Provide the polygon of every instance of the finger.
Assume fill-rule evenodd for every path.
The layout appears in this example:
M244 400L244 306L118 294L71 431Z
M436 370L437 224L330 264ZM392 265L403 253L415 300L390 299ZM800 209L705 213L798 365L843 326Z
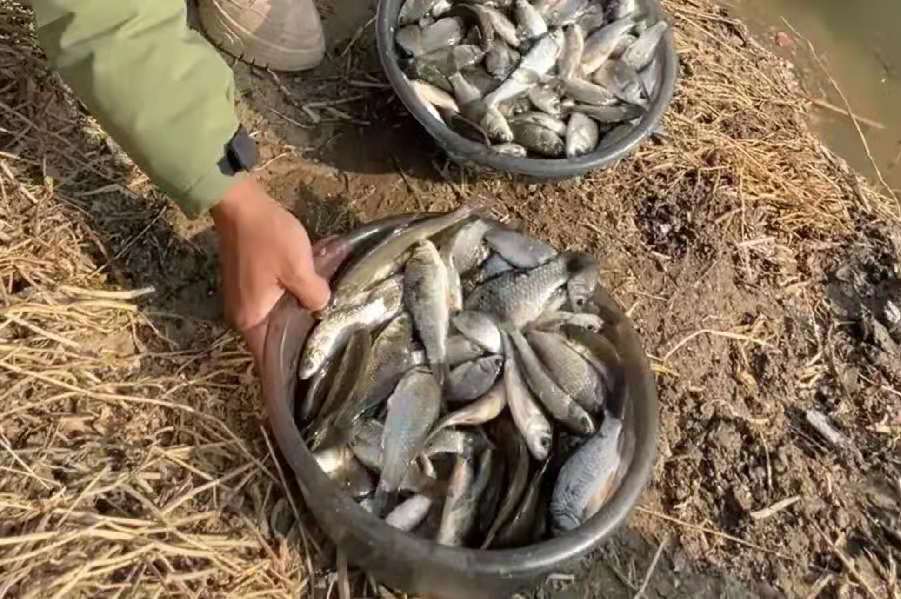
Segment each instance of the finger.
M262 369L263 354L266 334L268 326L268 320L264 320L242 332L244 338L249 350L253 357L258 370Z
M283 278L281 282L285 289L294 295L302 306L311 311L321 310L327 305L330 298L331 293L327 280L316 273L310 260L307 268L297 267L287 276Z

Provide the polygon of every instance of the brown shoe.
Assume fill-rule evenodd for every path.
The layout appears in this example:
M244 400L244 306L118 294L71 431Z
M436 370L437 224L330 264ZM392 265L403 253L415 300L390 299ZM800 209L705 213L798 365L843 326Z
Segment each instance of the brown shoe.
M319 15L312 0L199 0L198 12L201 23L211 39L226 52L252 64L281 71L299 71L317 67L324 57L325 49L324 35Z

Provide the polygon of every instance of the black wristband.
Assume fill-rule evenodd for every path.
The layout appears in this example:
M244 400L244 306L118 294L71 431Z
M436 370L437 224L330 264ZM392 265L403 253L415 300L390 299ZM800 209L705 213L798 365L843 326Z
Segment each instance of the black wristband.
M242 125L238 129L234 136L225 146L224 155L218 164L221 172L228 176L234 176L237 172L244 171L248 171L257 164L258 157L256 143L250 136Z

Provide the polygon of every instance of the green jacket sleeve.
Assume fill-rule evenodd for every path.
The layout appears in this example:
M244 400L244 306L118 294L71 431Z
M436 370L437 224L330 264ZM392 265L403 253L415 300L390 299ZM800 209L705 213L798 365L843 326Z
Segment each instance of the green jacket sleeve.
M33 0L38 38L51 63L104 128L163 191L175 199L189 216L196 216L211 207L236 180L220 171L219 163L239 125L234 108L234 76L226 64L201 35L187 27L186 0Z

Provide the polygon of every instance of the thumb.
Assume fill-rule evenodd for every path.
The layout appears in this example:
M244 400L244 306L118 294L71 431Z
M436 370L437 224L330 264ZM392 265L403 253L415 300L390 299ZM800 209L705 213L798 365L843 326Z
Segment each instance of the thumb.
M300 304L308 310L313 311L320 310L328 304L331 294L328 282L314 270L312 260L307 260L303 266L297 265L281 281L282 286L296 297Z

